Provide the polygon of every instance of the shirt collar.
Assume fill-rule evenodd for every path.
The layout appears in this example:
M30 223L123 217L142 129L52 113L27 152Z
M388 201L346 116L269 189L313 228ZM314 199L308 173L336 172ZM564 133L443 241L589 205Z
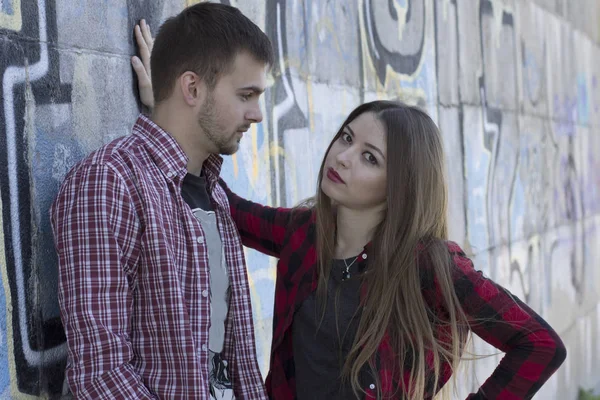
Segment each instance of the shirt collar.
M147 116L140 114L133 128L133 133L144 136L147 149L158 167L168 179L173 180L178 176L182 181L187 173L187 166L189 159L179 144L173 136L157 125ZM203 165L203 173L207 181L207 189L211 191L218 181L223 161L222 157L211 153Z
M168 133L157 125L145 115L140 114L133 128L133 133L144 137L146 147L157 166L166 177L171 180L178 176L182 179L187 172L188 157L172 135Z
M211 154L204 163L202 172L206 179L207 185L207 190L211 193L219 179L220 174L223 161L223 158L220 156L215 154Z

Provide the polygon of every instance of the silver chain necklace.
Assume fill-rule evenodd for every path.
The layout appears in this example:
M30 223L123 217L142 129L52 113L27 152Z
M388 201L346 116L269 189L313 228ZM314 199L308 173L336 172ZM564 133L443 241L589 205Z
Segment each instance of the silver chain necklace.
M349 264L348 265L345 259L343 260L345 267L345 269L342 274L342 279L343 281L348 279L350 278L350 274L349 270L352 265L357 261L359 256L356 256L353 261Z

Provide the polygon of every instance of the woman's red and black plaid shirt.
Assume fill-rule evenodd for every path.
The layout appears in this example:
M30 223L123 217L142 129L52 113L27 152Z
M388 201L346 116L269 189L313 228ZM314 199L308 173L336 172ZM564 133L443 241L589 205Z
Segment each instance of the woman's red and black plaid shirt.
M566 357L566 350L559 336L541 317L515 296L474 269L472 262L455 242L446 242L453 261L453 280L456 293L464 311L471 320L482 321L470 326L472 332L506 354L498 366L477 392L469 395L467 399L500 399L505 400L530 399L559 367ZM297 210L268 207L238 197L221 182L228 195L232 217L240 233L244 245L278 258L273 321L273 336L270 361L270 370L266 381L267 391L271 399L281 400L295 399L295 372L292 343L292 324L295 312L303 302L317 287L317 263L315 217L313 210ZM397 390L399 379L407 379L410 372L405 369L401 376L392 376L392 371L400 371L394 367L388 340L385 336L378 350L379 378L384 398L403 397ZM427 261L420 261L422 284L422 293L427 304L438 313L441 294ZM449 365L443 365L441 381L436 389L428 388L428 400L450 379L452 372ZM365 388L367 399L374 399L377 391L373 383ZM368 259L369 245L364 254L359 260ZM427 354L426 359L432 359L432 354Z

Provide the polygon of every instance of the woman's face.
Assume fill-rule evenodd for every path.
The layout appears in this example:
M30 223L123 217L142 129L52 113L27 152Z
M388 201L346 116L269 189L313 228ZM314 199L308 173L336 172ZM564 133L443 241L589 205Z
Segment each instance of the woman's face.
M386 133L382 124L371 111L360 115L343 128L343 132L334 142L326 156L321 187L324 193L335 203L351 209L366 210L373 208L379 208L386 203L386 180L387 176L386 165Z

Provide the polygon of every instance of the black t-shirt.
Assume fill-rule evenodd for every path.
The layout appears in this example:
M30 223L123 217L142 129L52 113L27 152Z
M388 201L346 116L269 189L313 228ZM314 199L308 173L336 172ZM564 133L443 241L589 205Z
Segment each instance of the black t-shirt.
M360 303L360 267L358 261L349 268L351 279L342 280L342 275L345 268L344 260L334 260L327 288L327 300L324 316L322 303L317 300L315 291L304 301L295 314L292 329L293 350L295 371L296 395L298 400L343 400L355 398L349 379L342 380L341 376L345 360L354 342L361 316ZM370 378L370 370L368 366L361 371L360 380L363 388L374 380ZM353 257L345 261L348 265L355 259Z
M188 173L187 173L184 178L182 186L182 196L187 204L189 205L192 210L200 208L205 211L213 211L213 207L206 186L206 179L202 176L198 176Z

